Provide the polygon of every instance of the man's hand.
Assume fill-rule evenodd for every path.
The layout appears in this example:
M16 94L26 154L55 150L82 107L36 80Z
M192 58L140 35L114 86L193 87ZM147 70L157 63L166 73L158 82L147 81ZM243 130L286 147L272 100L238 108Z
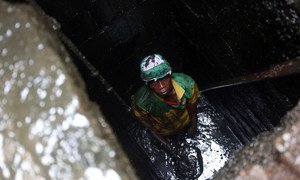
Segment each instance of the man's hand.
M149 123L152 121L141 121L144 125L145 126L149 129L152 135L160 142L163 147L170 151L172 150L170 149L172 149L170 144L161 136L158 133L155 129L153 125L154 124Z
M196 133L197 129L197 119L198 121L197 112L197 102L196 102L192 104L187 104L187 106L186 107L189 115L190 121L190 126L187 132L189 136L193 136Z
M162 141L161 142L162 146L168 150L169 151L173 150L172 149L171 145L164 140Z
M173 150L172 149L170 144L162 137L154 130L152 129L151 131L153 136L161 143L161 145L169 151Z
M187 134L190 136L196 135L195 134L197 130L197 125L196 124L191 122L191 124L188 130L187 129Z

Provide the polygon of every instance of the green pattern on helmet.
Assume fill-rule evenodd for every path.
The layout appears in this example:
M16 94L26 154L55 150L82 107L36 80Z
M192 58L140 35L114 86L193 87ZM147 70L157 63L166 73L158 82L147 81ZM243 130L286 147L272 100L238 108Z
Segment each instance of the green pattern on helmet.
M161 55L157 54L153 54L148 56L143 59L140 65L141 75L142 80L146 81L147 82L152 80L156 80L164 77L169 74L171 74L172 70L169 64Z

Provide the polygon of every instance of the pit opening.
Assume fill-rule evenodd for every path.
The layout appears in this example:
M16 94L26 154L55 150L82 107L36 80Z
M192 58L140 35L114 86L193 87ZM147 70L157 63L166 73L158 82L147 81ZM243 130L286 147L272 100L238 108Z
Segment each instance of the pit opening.
M233 2L229 1L219 2L215 1L165 0L167 1L149 0L133 1L107 0L75 1L49 0L35 1L47 14L55 18L62 32L61 38L73 56L76 64L84 79L91 99L97 102L115 132L137 171L140 179L169 179L173 176L167 172L174 169L170 163L162 157L161 152L154 143L147 144L148 140L152 142L151 138L145 129L127 111L130 104L130 97L142 83L139 77L139 62L145 56L151 53L160 53L169 61L175 72L183 72L193 77L201 89L213 83L268 69L270 66L299 56L300 21L295 4L289 4L284 0L272 2L266 0L259 2L237 0ZM299 75L295 75L214 90L203 93L199 101L199 114L200 122L198 126L205 128L198 135L201 140L207 139L205 132L216 128L209 140L215 140L223 149L225 158L229 158L233 155L235 150L251 142L252 138L263 132L272 130L287 111L294 107L299 99ZM214 126L209 126L207 119L210 119ZM213 173L207 172L207 178L211 177ZM147 151L148 147L152 147L152 151ZM206 164L205 168L215 164ZM143 137L146 141L139 141ZM164 166L165 160L168 165Z

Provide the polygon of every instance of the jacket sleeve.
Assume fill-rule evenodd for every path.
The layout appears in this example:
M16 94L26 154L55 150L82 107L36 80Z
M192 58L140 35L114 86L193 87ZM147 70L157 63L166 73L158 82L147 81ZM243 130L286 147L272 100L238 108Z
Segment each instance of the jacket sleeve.
M192 90L191 97L187 99L187 103L190 104L191 104L195 103L200 96L200 92L196 83L194 83L193 87L192 85Z

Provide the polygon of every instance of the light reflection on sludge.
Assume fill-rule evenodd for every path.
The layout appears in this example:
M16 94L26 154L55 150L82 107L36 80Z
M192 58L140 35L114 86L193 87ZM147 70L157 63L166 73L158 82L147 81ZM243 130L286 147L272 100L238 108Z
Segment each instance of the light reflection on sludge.
M5 57L6 56L8 52L7 48L3 48L1 54L1 56Z

